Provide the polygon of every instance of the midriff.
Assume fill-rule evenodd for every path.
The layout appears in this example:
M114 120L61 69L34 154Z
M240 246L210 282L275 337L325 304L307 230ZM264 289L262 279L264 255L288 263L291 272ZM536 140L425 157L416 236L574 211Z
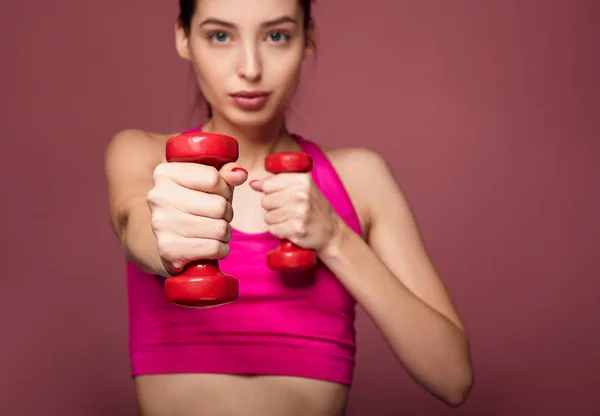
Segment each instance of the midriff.
M313 379L283 376L245 376L218 374L170 374L166 375L144 375L135 378L135 384L141 416L328 416L342 416L345 410L348 388L341 384Z

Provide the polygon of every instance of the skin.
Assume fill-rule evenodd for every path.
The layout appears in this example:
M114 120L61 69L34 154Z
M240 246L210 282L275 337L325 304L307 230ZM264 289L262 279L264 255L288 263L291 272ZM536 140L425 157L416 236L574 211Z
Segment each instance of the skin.
M296 0L200 0L189 36L177 25L175 29L177 53L194 67L200 89L212 107L213 117L202 129L234 136L240 143L240 157L237 163L225 165L219 172L210 167L185 163L166 163L164 156L165 141L173 135L134 130L118 132L107 147L105 161L111 221L126 257L143 270L167 277L178 272L188 261L204 258L225 258L228 254L232 228L251 233L269 231L274 235L316 250L322 262L333 272L374 321L404 367L419 385L450 406L458 406L466 400L473 382L467 334L455 308L425 248L412 212L389 166L379 154L360 148L324 149L341 178L361 220L362 236L355 233L340 219L307 174L296 173L273 175L264 172L264 156L276 151L300 150L285 127L285 114L299 83L302 63L313 55L312 28L302 28L302 12ZM216 375L210 373L136 376L135 383L141 414L150 416L269 415L343 415L349 390L336 383L293 377ZM238 109L228 94L243 90L264 90L271 93L267 105L257 112ZM298 23L288 21L265 25L285 15ZM209 18L225 21L226 25L214 23L202 24ZM246 170L231 171L238 166Z

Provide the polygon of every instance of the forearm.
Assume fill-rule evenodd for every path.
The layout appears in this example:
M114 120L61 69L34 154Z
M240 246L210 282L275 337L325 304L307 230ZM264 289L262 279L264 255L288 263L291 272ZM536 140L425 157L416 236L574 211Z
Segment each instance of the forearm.
M373 320L410 374L434 394L452 404L459 404L471 384L471 376L467 338L465 332L443 315L438 312L414 295L389 269L377 256L362 238L342 223L340 233L320 255L321 260L338 278Z
M143 271L148 273L161 275L165 277L169 276L160 258L158 251L157 239L151 227L151 213L144 198L141 198L135 201L132 201L126 211L121 216L120 227L118 232L120 241L125 257Z

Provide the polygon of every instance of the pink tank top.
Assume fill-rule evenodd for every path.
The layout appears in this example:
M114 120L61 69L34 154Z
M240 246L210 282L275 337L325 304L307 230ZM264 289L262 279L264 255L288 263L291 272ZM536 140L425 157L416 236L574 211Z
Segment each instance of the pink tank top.
M239 298L233 303L209 309L184 308L168 303L163 296L163 277L143 273L130 262L127 266L130 356L133 375L176 373L218 373L244 375L275 375L305 377L352 385L355 353L355 301L338 280L322 263L313 271L286 276L267 268L265 254L279 244L279 240L268 233L249 234L234 230L230 245L230 255L219 263L222 271L239 279ZM361 232L358 216L338 176L323 151L312 142L296 136L301 149L314 157L313 180L336 211L359 236Z

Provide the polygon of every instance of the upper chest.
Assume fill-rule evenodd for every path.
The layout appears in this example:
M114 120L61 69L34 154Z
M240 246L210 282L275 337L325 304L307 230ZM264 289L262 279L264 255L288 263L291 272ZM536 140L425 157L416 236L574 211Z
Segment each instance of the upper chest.
M363 237L367 234L369 222L367 205L359 188L353 184L352 178L356 168L352 162L348 149L333 149L325 152L331 166L334 170L334 174L340 181L327 181L328 176L322 174L326 171L330 175L329 167L316 164L312 175L315 183L325 198L332 202L333 208L344 217L355 213L358 218ZM248 233L262 233L267 231L269 227L264 219L266 212L262 205L264 194L256 191L249 186L248 181L242 185L235 188L232 202L234 213L234 217L231 224L234 229ZM344 198L337 200L341 196L347 196L348 201Z

